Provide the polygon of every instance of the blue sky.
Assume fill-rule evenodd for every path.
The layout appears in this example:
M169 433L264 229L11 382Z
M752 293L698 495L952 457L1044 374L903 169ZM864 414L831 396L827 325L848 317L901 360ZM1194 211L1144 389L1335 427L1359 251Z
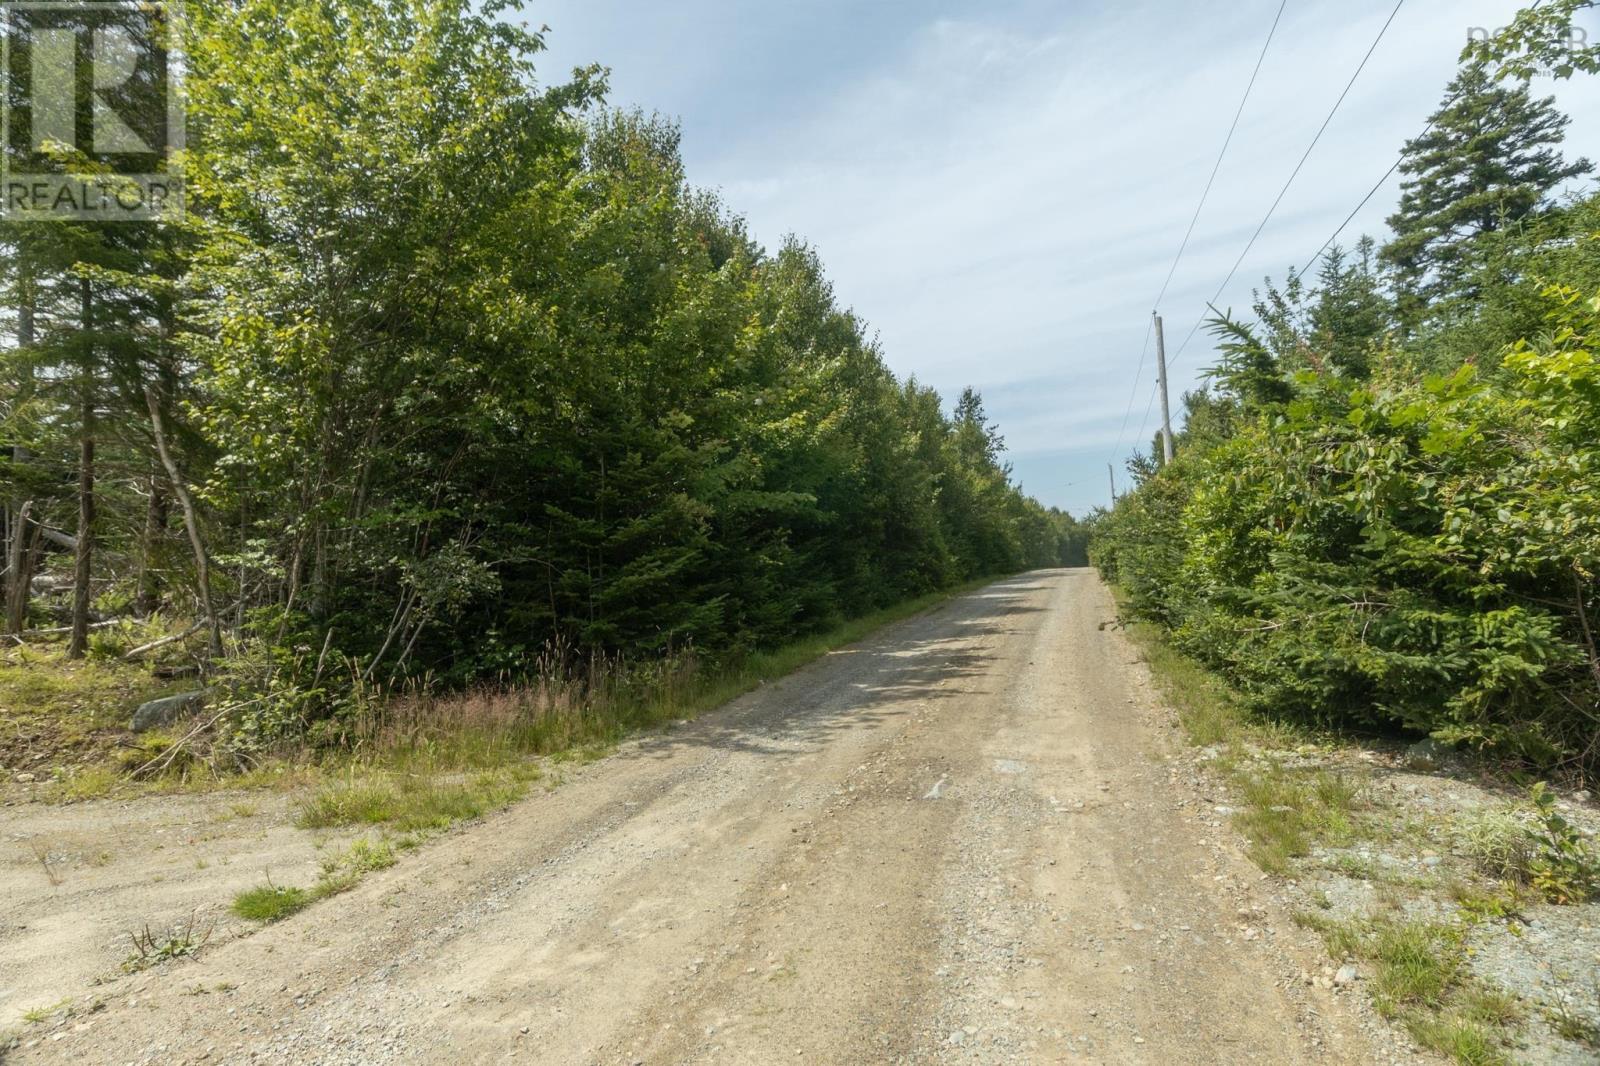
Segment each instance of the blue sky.
M871 324L894 371L936 386L949 400L966 384L979 389L1006 439L1016 478L1031 495L1080 514L1107 502L1106 462L1117 465L1154 431L1151 362L1133 390L1148 318L1279 2L1248 0L1233 5L927 0L922 2L527 0L526 20L550 27L541 78L557 82L571 67L597 62L610 68L611 101L679 118L690 179L718 191L769 249L793 232L818 248L840 299ZM1162 307L1170 357L1189 333L1393 7L1392 0L1290 0L1227 159ZM1408 0L1267 229L1219 302L1244 311L1262 278L1308 260L1437 106L1469 27L1503 25L1519 5L1513 0ZM1600 79L1547 85L1572 117L1567 150L1600 158ZM1172 366L1174 402L1211 360L1203 332ZM1347 235L1380 234L1398 195L1391 183L1354 222Z

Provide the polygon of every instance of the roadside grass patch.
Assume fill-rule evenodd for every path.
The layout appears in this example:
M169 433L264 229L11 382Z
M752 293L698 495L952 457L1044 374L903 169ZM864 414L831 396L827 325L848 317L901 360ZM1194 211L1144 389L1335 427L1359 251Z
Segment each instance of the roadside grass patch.
M1346 776L1325 771L1290 771L1270 760L1261 770L1237 772L1235 781L1246 808L1233 819L1250 841L1249 855L1262 870L1283 876L1290 872L1291 860L1309 854L1314 844L1343 845L1354 839L1357 830L1350 814L1359 790Z
M287 917L303 909L312 902L311 894L304 889L290 886L276 886L269 883L240 892L233 900L231 910L237 916L244 919L264 923L271 923Z
M102 764L96 764L65 772L54 778L43 792L45 800L52 803L70 803L105 797L110 794L123 779L113 767Z
M1505 1035L1517 1029L1526 1014L1517 999L1476 981L1468 972L1462 927L1382 915L1343 921L1305 910L1295 915L1296 922L1319 933L1334 959L1359 961L1364 967L1375 1007L1383 1016L1402 1023L1418 1042L1467 1066L1496 1066L1510 1061L1505 1054Z
M351 890L369 873L394 866L398 860L395 850L415 846L416 837L408 836L394 842L385 837L377 840L358 839L346 848L323 859L318 879L310 889L274 885L270 882L241 892L234 898L231 909L238 917L266 924L286 918L318 901Z
M351 772L345 780L326 784L300 806L295 823L303 828L326 828L363 824L387 827L402 833L444 829L457 821L470 820L522 798L528 784L542 776L537 766L527 762L513 767L451 779L446 772Z
M1390 914L1341 921L1326 893L1312 890L1312 908L1296 913L1295 922L1320 934L1332 959L1356 962L1379 1013L1404 1026L1419 1043L1465 1066L1501 1066L1512 1061L1506 1048L1528 1015L1521 1001L1474 978L1468 966L1465 932L1481 921L1515 921L1525 885L1538 892L1540 870L1551 887L1544 895L1576 894L1588 886L1587 848L1565 824L1526 807L1487 812L1458 826L1380 807L1366 792L1370 773L1359 765L1350 773L1299 763L1304 755L1336 754L1345 741L1294 724L1264 720L1246 709L1223 679L1172 646L1158 626L1137 621L1126 626L1190 741L1205 750L1206 765L1225 782L1238 805L1232 821L1248 842L1247 855L1265 872L1284 877L1303 876L1308 864L1357 880L1385 886L1396 909L1403 894L1440 894L1459 908L1460 923L1422 922ZM1433 839L1432 830L1446 826L1450 849L1473 860L1478 873L1493 880L1489 888L1456 876L1446 882L1344 850L1361 841L1414 852ZM1338 849L1311 859L1321 848Z

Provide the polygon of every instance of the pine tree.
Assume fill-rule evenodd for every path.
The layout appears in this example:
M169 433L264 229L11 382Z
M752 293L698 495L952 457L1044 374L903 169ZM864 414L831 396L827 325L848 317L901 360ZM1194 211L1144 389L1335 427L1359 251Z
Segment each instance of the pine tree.
M1379 255L1395 269L1402 322L1415 326L1429 305L1454 298L1473 298L1475 239L1549 208L1549 194L1568 179L1589 173L1593 166L1584 158L1568 163L1559 150L1569 119L1554 107L1554 97L1534 100L1526 83L1509 87L1496 82L1481 65L1465 68L1449 85L1445 102L1433 115L1428 131L1404 145L1400 170L1406 175L1399 210L1387 220L1396 236Z

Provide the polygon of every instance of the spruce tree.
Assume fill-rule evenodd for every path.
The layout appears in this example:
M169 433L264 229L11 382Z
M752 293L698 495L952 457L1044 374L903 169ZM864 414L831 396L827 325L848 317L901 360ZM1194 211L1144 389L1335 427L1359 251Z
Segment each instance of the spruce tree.
M1402 321L1415 326L1430 305L1456 298L1473 298L1476 238L1548 209L1550 193L1567 180L1590 172L1592 165L1585 159L1568 162L1559 150L1569 119L1554 107L1554 97L1534 100L1526 83L1508 86L1496 82L1482 66L1465 68L1449 85L1446 98L1423 135L1405 143L1400 170L1406 175L1399 210L1387 220L1396 235L1381 251L1381 258L1395 269Z

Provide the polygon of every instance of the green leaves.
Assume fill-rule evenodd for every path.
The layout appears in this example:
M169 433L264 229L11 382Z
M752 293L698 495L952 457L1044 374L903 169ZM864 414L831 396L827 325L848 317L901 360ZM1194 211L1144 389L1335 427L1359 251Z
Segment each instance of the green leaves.
M1485 376L1464 365L1447 374L1421 375L1390 366L1354 390L1334 372L1297 374L1281 417L1269 406L1226 440L1180 453L1180 460L1144 482L1096 525L1095 560L1126 589L1138 609L1167 623L1182 647L1229 674L1263 708L1330 724L1395 725L1445 735L1533 763L1593 758L1592 723L1600 711L1600 662L1591 633L1600 564L1600 404L1588 341L1600 325L1590 302L1566 287L1550 286L1550 333L1509 347L1500 372Z

